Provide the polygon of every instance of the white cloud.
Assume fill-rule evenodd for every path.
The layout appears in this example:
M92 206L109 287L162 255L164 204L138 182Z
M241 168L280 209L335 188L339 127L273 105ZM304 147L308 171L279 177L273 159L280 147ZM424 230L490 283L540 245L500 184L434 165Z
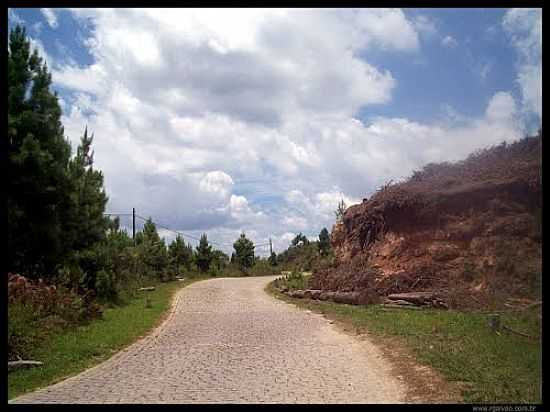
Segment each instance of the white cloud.
M39 35L42 29L43 25L43 23L41 22L36 22L31 26L33 31L38 35Z
M20 17L12 8L8 9L8 20L16 24L24 24L25 22L25 20Z
M58 24L57 17L54 11L50 8L41 8L40 11L44 17L50 27L54 29L58 27Z
M427 16L423 15L419 15L414 18L413 24L416 30L422 35L429 38L434 37L438 32L436 22L432 19Z
M390 72L358 57L364 49L376 48L395 53L409 53L419 50L418 27L401 10L170 10L160 9L138 10L76 9L72 13L95 23L87 43L95 62L89 66L62 65L53 71L54 82L74 91L75 101L63 119L66 133L75 145L86 123L95 134L94 148L97 166L104 171L110 209L124 211L136 206L137 212L196 235L208 230L210 239L231 245L242 230L261 243L272 237L278 252L285 248L298 231L315 237L323 227L331 228L337 203L343 198L348 205L358 202L388 180L406 176L428 161L456 160L487 144L513 140L521 134L513 122L515 104L508 93L497 94L488 104L486 113L477 118L463 118L461 123L426 124L400 118L378 118L366 125L353 117L360 107L390 102L397 83Z
M511 41L512 45L516 50L519 56L518 63L518 74L517 81L520 87L522 94L524 110L528 112L535 112L541 119L542 115L542 9L533 9L523 8L509 10L504 17L502 24Z
M458 41L453 37L449 35L448 35L444 37L441 42L442 45L448 48L454 48L458 46Z
M504 92L498 92L490 100L486 110L486 118L490 121L497 121L508 120L513 119L516 113L516 107L515 102L511 94Z

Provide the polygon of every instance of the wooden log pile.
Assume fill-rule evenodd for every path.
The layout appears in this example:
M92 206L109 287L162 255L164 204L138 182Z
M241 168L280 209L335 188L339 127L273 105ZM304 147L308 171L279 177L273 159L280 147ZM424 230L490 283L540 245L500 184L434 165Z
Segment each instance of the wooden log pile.
M448 305L432 291L426 291L424 292L414 292L390 294L385 299L382 306L386 308L411 309L419 309L428 307L444 309L448 309ZM362 304L360 292L354 291L350 292L330 291L325 291L316 289L296 290L289 290L287 287L279 288L279 291L293 298L302 298L325 301L332 301L339 303L358 305Z
M355 304L355 305L359 304L360 296L359 292L338 292L330 291L328 292L316 289L296 290L290 290L280 289L281 292L286 294L290 297L297 298L303 298L326 301L329 300L333 301L337 303Z

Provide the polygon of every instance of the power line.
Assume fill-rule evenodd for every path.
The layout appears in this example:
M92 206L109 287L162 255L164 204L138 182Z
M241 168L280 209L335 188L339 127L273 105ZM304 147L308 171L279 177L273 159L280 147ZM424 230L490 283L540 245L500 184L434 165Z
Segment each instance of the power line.
M171 232L182 236L183 237L189 238L194 240L200 242L200 238L195 237L191 235L172 229L158 222L151 219L155 225L161 228ZM104 213L105 216L133 216L133 213ZM232 247L233 245L232 243L218 242L212 241L210 240L209 242L218 246L227 246ZM254 245L254 248L266 246L270 245L270 242L266 243ZM145 221L149 220L149 219L139 215L135 213L135 217L139 218Z

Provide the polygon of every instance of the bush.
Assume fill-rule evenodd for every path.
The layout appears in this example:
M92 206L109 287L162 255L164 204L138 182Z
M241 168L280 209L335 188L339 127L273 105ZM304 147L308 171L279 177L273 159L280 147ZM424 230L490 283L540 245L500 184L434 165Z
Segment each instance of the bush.
M36 338L36 313L31 305L20 303L8 304L8 360L15 360L18 358L28 358L34 345Z
M112 272L101 269L97 274L96 278L95 287L97 294L99 298L108 301L114 301L118 296L118 290L116 284L115 278Z
M302 272L294 271L280 278L276 279L275 286L279 288L285 287L291 290L303 290L307 288L307 281L306 277L302 275Z
M101 316L102 312L101 307L94 302L93 293L89 292L83 295L79 295L73 291L61 286L46 285L41 278L37 281L30 281L22 275L8 273L8 358L13 359L19 356L28 356L37 340L41 338L57 325L77 324L84 321Z

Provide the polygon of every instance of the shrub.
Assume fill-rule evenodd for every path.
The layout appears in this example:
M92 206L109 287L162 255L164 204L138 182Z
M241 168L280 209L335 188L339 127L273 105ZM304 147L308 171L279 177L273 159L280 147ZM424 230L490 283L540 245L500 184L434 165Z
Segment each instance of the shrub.
M112 301L116 299L118 295L118 291L116 285L115 279L113 273L102 269L97 274L96 278L95 287L97 294L100 299Z
M58 325L77 324L84 321L101 316L102 311L100 306L95 303L93 292L88 292L83 295L79 295L75 292L64 287L57 287L45 284L41 278L37 281L30 281L22 275L8 273L8 358L13 359L19 356L27 356L35 345L36 340L48 333L52 326Z
M31 305L24 304L19 302L8 305L8 360L15 360L18 358L25 358L29 357L31 351L36 338L36 313Z

